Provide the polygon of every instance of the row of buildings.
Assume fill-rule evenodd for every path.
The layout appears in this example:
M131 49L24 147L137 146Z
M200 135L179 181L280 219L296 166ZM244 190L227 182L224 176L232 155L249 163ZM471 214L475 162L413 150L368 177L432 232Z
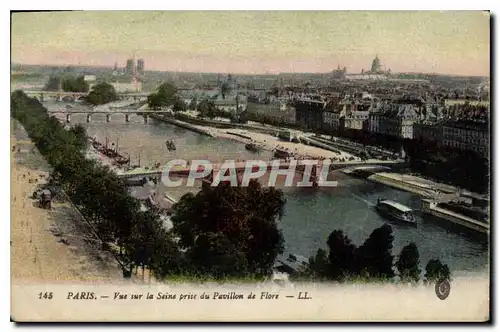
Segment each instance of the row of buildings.
M230 113L236 116L247 110L247 96L239 90L235 79L229 74L225 79L221 79L218 83L219 87L214 89L196 89L178 90L178 93L181 99L188 105L190 105L194 102L197 104L204 100L208 100L213 102L214 106L220 110Z
M438 146L455 148L463 150L472 150L487 158L489 150L489 135L488 107L483 105L471 105L467 103L451 106L446 106L432 99L414 98L405 98L389 101L378 101L368 98L355 99L349 98L326 100L307 98L301 98L294 103L296 123L311 130L319 130L336 134L348 131L363 131L370 134L387 136L402 139L412 139L436 142Z

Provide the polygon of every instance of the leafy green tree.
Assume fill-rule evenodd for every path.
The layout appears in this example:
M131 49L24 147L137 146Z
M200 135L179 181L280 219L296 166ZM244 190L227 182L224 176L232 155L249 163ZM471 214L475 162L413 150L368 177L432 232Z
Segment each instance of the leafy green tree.
M151 257L149 261L152 274L159 280L167 280L169 275L181 275L189 274L192 270L184 253L179 250L177 243L175 243L171 236L164 229L160 229L158 234L156 236L156 241L154 244L154 249Z
M356 269L358 274L362 275L366 275L370 278L381 279L388 279L394 277L393 264L393 256L391 253L393 246L393 242L394 238L391 225L386 224L376 229L370 234L368 239L356 250Z
M154 251L157 246L158 235L162 226L159 216L155 211L147 210L149 211L140 211L136 212L134 218L128 226L130 231L127 237L126 251L131 260L132 264L138 267L142 267L144 273L145 267L151 266L151 261L154 255Z
M209 236L210 242L202 242L205 247L210 243L210 248L220 248L213 252L217 252L221 248L230 248L228 241L232 244L233 248L246 258L246 263L238 259L225 274L240 275L243 268L247 274L260 275L268 275L278 254L282 253L284 244L283 236L277 226L276 219L283 215L285 200L282 192L274 188L262 188L259 182L252 180L248 187L234 187L226 183L220 183L217 187L204 186L198 194L185 194L178 203L174 205L174 214L172 218L174 234L179 237L179 245L187 250L187 254L190 259L197 257L196 250L198 237L204 234L218 234ZM213 241L223 241L215 246Z
M396 267L399 273L401 280L405 282L418 282L420 278L420 270L419 266L420 262L418 248L415 243L412 242L403 248L396 263Z
M330 278L330 264L328 260L327 252L323 248L319 248L314 256L310 257L307 266L307 268L304 274L314 280L325 280Z
M230 276L244 276L247 270L247 260L243 252L238 249L224 234L207 232L199 235L196 239L190 255L192 262L192 267L196 267L195 274L204 275L209 275L218 279Z
M60 88L61 82L61 78L57 76L52 76L52 74L49 78L49 79L44 88L45 91L58 91Z
M442 278L446 279L450 279L451 275L448 265L444 264L438 259L431 259L428 263L425 268L426 273L425 274L425 280L428 282L434 282Z
M187 107L188 110L196 110L197 108L197 102L196 98L193 98L190 102L188 106Z
M88 92L89 88L89 84L84 80L84 76L79 76L77 77L68 77L62 80L62 88L64 91L75 92Z
M334 230L328 237L327 243L329 250L328 263L329 261L329 278L335 280L339 281L349 276L354 274L354 266L356 246L352 244L351 240L340 230Z
M213 102L213 101L206 100L202 100L199 104L198 107L198 111L200 116L204 118L214 119L217 115L217 110Z
M186 111L187 107L186 103L181 99L179 98L174 98L173 109L174 112Z
M89 143L86 129L83 125L79 124L77 124L70 129L71 133L74 135L75 141L75 145L79 147L81 151L85 150L88 147Z
M159 109L163 107L167 107L173 105L177 98L177 88L171 83L166 82L160 85L155 93L149 95L147 100L149 108L154 109Z
M228 83L226 82L224 82L221 86L220 90L221 92L222 97L224 100L226 96L231 90L231 89Z
M173 101L173 100L177 93L177 89L174 84L166 82L162 84L158 87L157 92L165 101L169 102Z
M109 103L118 100L118 97L115 88L110 84L103 82L97 84L93 86L92 90L88 95L86 99L87 102L93 105L100 105Z
M162 105L162 103L160 95L157 93L153 93L147 96L147 103L149 108L154 110L158 110L161 109Z

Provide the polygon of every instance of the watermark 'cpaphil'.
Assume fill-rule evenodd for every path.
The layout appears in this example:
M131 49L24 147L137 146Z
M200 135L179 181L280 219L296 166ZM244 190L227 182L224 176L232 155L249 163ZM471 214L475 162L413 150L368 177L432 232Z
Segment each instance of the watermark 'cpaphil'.
M250 160L238 163L233 160L227 160L221 164L214 164L207 160L193 160L189 162L185 160L176 159L168 162L162 175L162 181L165 186L170 187L181 187L179 186L193 187L196 180L200 180L204 179L210 181L212 186L216 186L223 182L229 183L232 186L248 186L251 180L260 178L268 173L268 186L275 186L278 176L285 176L285 181L284 186L289 187L294 186L294 179L297 172L303 174L301 181L295 184L299 187L335 187L339 183L336 181L328 181L327 179L330 169L330 161L306 160L297 160L293 159L289 161L274 160L270 163L262 160ZM184 185L185 180L178 177L188 177ZM176 181L170 178L176 176Z

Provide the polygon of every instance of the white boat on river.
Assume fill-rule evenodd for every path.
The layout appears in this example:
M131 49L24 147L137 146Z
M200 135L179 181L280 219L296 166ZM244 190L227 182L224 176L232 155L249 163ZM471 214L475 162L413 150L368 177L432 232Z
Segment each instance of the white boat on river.
M375 208L382 216L389 219L398 221L406 223L417 226L417 220L412 209L404 205L394 201L383 199L379 199Z

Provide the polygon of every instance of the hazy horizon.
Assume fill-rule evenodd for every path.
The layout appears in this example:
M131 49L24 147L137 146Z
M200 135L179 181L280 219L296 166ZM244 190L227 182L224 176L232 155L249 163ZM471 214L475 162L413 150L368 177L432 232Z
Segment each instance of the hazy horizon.
M11 62L26 65L114 67L115 61L122 69L127 59L135 56L145 60L146 70L199 73L232 73L241 75L291 73L327 73L338 67L347 67L348 73L358 73L362 69L369 70L374 56L378 55L384 67L394 72L405 72L468 76L490 76L490 13L477 11L422 12L418 11L385 12L369 11L177 11L107 11L75 12L13 13L11 33Z

